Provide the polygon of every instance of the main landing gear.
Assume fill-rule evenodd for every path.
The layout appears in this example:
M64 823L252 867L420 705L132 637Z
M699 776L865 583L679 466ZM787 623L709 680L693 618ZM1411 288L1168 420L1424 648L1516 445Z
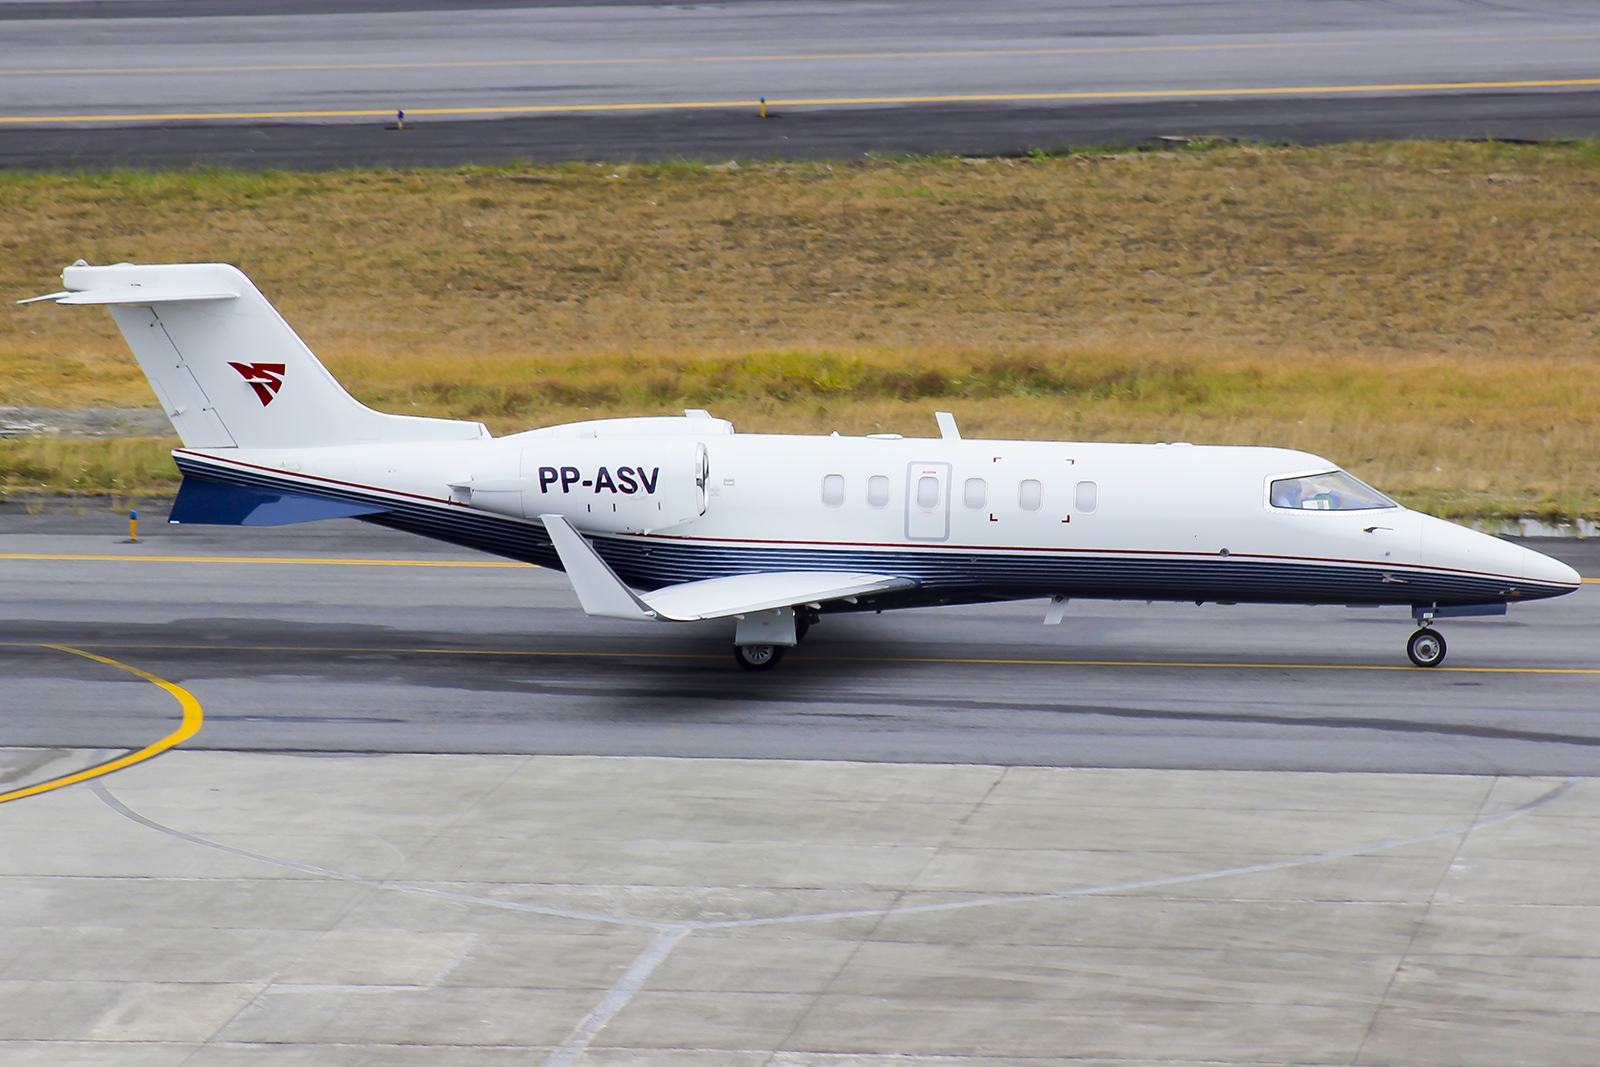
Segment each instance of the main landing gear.
M758 645L736 645L733 650L735 659L741 668L751 671L761 671L771 669L781 661L785 650L784 646L760 644Z
M1419 667L1437 667L1445 660L1447 647L1444 636L1429 626L1432 617L1424 617L1422 626L1412 634L1407 643L1407 653L1412 662Z
M735 646L733 650L734 658L741 668L751 671L764 671L775 667L782 659L787 646L778 644L744 644ZM803 608L795 611L793 616L795 644L803 640L810 627L821 618L815 610Z

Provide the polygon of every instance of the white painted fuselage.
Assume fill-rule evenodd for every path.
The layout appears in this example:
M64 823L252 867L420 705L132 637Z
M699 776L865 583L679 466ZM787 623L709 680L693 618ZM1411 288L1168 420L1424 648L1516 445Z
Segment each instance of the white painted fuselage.
M1470 604L1534 599L1573 589L1579 579L1566 565L1517 545L1397 506L1340 511L1273 507L1268 490L1274 480L1335 470L1335 464L1308 453L1273 448L741 434L717 418L607 420L471 441L262 450L185 450L185 469L222 477L248 472L263 485L405 508L416 514L405 526L450 539L451 515L478 514L525 548L511 555L560 566L544 543L542 515L559 514L593 538L619 575L641 589L762 569L864 569L917 578L917 590L886 598L894 604L1049 595L1310 603Z

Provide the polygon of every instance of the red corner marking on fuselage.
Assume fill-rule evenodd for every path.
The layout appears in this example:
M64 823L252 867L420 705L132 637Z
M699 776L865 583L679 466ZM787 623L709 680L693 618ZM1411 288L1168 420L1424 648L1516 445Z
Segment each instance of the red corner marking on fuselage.
M259 397L264 407L270 403L281 388L286 368L286 364L264 363L245 364L229 361L229 365L238 371Z

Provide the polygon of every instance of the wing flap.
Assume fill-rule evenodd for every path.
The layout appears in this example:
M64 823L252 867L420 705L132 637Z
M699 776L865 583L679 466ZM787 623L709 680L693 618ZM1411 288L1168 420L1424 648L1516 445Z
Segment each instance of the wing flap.
M640 595L641 599L662 617L681 621L710 619L911 587L915 581L895 576L862 572L786 571L754 573L710 579L670 586Z

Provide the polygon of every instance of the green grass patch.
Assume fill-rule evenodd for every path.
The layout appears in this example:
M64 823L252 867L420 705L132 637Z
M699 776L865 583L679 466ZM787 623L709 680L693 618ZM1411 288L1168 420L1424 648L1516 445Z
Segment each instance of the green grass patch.
M67 175L0 173L0 296L21 297L51 290L64 263L227 261L243 267L353 394L384 410L484 419L499 433L567 419L708 407L748 430L925 432L933 408L954 409L971 436L1276 444L1316 451L1428 510L1596 514L1600 478L1600 141L1531 145L1431 142L1286 148L1208 141L1144 151L1046 148L1025 159L906 158L794 163L521 166L299 173L208 170ZM150 405L151 394L107 315L94 309L0 305L0 404L61 407ZM5 475L7 485L141 484L162 469L126 458L101 466L85 452L77 466L34 459Z
M158 494L175 491L181 479L170 454L178 440L124 439L97 441L73 441L50 439L0 440L0 495L43 493L109 493L121 495Z

